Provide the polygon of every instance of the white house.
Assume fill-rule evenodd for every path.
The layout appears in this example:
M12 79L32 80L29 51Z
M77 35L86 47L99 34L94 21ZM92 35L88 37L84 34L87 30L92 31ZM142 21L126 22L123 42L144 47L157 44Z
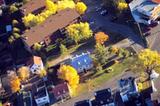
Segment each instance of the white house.
M35 74L37 73L41 73L39 72L44 69L44 67L41 57L35 56L33 56L31 60L30 60L28 64L30 67L30 71Z
M42 87L44 88L37 89L37 92L34 96L34 98L36 102L37 106L43 106L47 104L50 104L50 101L48 92L46 88L47 87Z
M144 25L149 25L153 23L158 23L158 19L160 18L160 0L133 0L133 1L129 3L129 8L130 6L131 13L133 17L136 22L146 24Z

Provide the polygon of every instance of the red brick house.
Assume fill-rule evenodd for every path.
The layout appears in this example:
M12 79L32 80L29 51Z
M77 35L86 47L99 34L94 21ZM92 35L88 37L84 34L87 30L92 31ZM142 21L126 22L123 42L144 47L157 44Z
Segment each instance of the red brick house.
M57 85L53 86L49 89L49 93L53 94L56 101L64 99L71 97L70 96L68 85L65 81L64 83L61 83Z

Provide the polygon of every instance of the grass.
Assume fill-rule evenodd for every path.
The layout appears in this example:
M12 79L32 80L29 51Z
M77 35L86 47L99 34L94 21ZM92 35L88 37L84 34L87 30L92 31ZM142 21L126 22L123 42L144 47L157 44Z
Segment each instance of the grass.
M53 66L54 60L55 59L60 58L58 59L62 59L69 54L70 54L76 51L82 44L78 44L80 45L74 45L74 46L69 48L68 51L69 52L65 55L54 55L47 58L47 64L50 66L48 67Z
M126 59L121 63L117 64L115 64L112 66L111 66L113 69L113 71L109 73L106 73L105 70L103 70L99 71L92 76L90 77L92 78L94 78L89 80L85 83L83 83L79 84L79 87L78 87L76 96L78 96L78 95L86 93L90 91L90 90L94 90L96 88L100 86L103 86L101 85L110 79L116 76L117 75L121 74L125 69L127 69L132 66L132 63L133 65L136 61L137 60L133 57L130 57Z

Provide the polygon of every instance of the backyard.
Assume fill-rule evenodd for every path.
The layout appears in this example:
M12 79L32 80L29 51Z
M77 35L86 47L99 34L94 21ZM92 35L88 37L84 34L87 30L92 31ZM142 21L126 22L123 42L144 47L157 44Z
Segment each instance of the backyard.
M80 83L78 89L77 88L77 93L74 95L77 96L81 94L84 94L95 89L96 88L100 86L104 86L102 84L112 78L124 72L125 71L132 70L128 68L133 66L132 65L136 63L137 59L135 56L131 56L133 57L129 57L125 59L122 63L117 63L111 66L110 68L114 69L113 70L113 71L108 73L105 69L100 71L98 71L95 73L91 75L86 76L87 77L89 76L89 79L85 82L84 83Z

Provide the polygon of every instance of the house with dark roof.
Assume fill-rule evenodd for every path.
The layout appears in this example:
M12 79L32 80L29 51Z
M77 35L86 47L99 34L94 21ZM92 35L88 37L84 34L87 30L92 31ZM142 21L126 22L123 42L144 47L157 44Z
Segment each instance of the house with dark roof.
M49 96L48 91L44 83L39 83L41 84L37 85L37 91L38 92L34 93L33 97L34 95L34 99L37 105L38 106L43 106L47 104L50 104L50 100Z
M64 36L65 32L65 27L67 27L67 26L76 22L79 20L80 16L75 9L71 9L67 8L67 9L60 11L56 14L49 17L42 23L38 25L31 28L22 35L24 39L24 40L29 47L33 46L35 43L39 43L43 45L43 44L48 45L51 43L54 43L59 36L61 37Z
M32 96L31 92L23 92L23 104L25 104L20 106L32 106L33 105L32 100L33 102L32 97Z
M132 101L133 97L134 99L140 97L140 95L138 91L137 84L135 78L131 77L127 77L129 78L124 78L119 80L118 82L120 93L121 98L124 103L128 103L126 102L130 103L128 102Z
M55 101L58 101L63 100L71 97L70 96L68 85L65 81L64 83L62 83L55 85L52 86L48 89L50 94L53 94Z
M150 25L154 23L159 23L158 21L160 17L160 1L158 0L133 0L133 1L129 3L129 8L130 6L131 13L133 17L136 22L141 23L148 25Z
M115 106L114 100L111 89L109 88L101 90L95 92L94 94L96 103L96 106L104 106L102 105L111 106Z
M90 58L90 54L88 51L87 53L83 53L80 55L76 55L75 57L71 58L70 62L71 60L70 65L75 68L78 72L79 73L81 73L90 69L93 68L93 61L91 57Z

